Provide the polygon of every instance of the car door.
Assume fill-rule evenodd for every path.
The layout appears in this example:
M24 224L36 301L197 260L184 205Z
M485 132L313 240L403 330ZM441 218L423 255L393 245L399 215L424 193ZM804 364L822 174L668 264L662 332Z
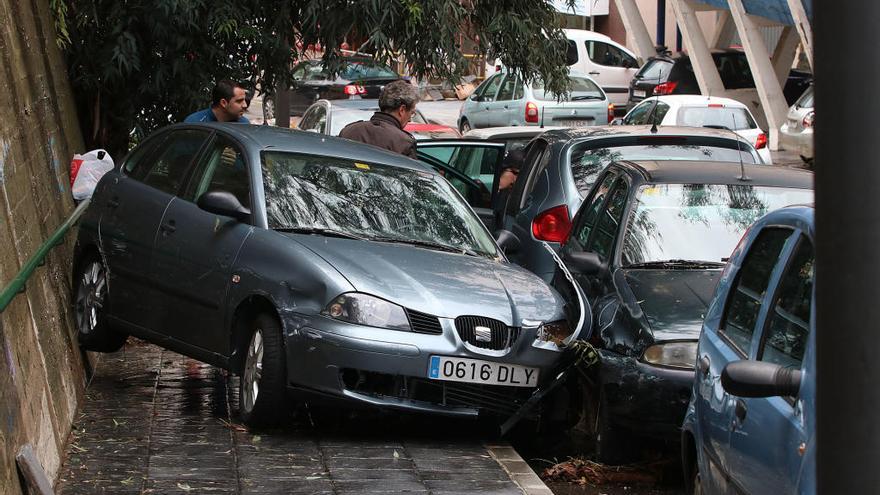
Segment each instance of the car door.
M420 160L441 172L471 206L489 230L493 231L496 227L492 205L497 192L495 186L499 170L504 156L505 143L459 140L439 140L435 141L417 141L417 153Z
M536 139L529 144L525 151L525 157L517 179L505 204L495 205L501 219L499 228L503 228L510 231L516 235L520 241L520 249L516 252L507 254L510 260L534 272L538 265L536 261L545 251L540 241L535 240L532 236L532 221L534 214L544 201L533 198L531 194L549 162L550 151L548 143L542 139ZM540 266L546 271L555 272L555 265L551 259L545 266Z
M587 74L598 82L614 105L625 109L628 100L629 86L630 81L638 70L638 63L636 59L618 47L607 42L595 40L586 40L585 44L588 57L593 64Z
M721 373L729 362L748 358L753 347L754 335L761 322L766 296L773 280L778 276L777 263L792 235L792 230L784 227L764 228L752 242L727 295L721 318L714 329L708 319L699 342L696 394L694 398L697 421L702 438L702 454L707 461L711 471L704 476L707 481L723 483L729 478L731 460L728 449L736 399L728 394L721 385ZM725 490L724 486L708 486L708 493Z
M734 398L734 412L731 424L729 455L731 477L735 484L746 493L796 493L808 435L805 425L803 397L776 397L763 398ZM753 341L753 358L794 369L802 369L810 332L813 294L814 252L812 243L804 234L795 234L789 241L797 240L794 248L781 256L776 271L782 271L774 289L768 290L765 300L769 303L760 326L761 330Z
M514 91L517 78L511 74L507 74L502 82L496 95L495 101L488 103L488 126L493 127L506 126L510 125L509 118L509 111L513 101Z
M151 272L162 275L156 285L160 288L164 303L155 308L162 333L171 338L197 348L191 350L199 358L216 363L229 352L225 300L232 277L232 268L240 248L252 230L251 224L202 210L197 205L198 198L208 191L226 191L232 193L244 207L251 208L251 189L248 160L240 145L218 132L213 137L196 165L194 174L183 192L172 200L165 213L155 243Z
M494 102L505 74L496 74L485 83L485 85L475 98L475 103L472 107L468 117L472 128L481 128L490 126L489 115L490 105Z
M327 125L327 109L325 105L321 104L314 104L305 113L297 128L301 130L322 134L326 133Z
M155 284L155 274L151 271L152 249L164 213L170 201L184 183L191 164L209 136L209 132L199 129L178 129L157 137L155 147L145 151L150 154L139 161L137 151L123 166L122 174L111 183L105 196L107 201L99 226L102 247L110 276L112 315L137 329L154 330L158 328L155 309L161 297L161 290Z

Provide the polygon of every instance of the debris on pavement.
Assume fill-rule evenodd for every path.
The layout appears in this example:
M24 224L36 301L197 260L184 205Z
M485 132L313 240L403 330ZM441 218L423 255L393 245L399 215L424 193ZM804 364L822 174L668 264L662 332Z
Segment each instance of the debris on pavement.
M558 463L543 470L540 474L541 479L545 481L560 481L577 483L583 485L594 485L623 484L639 486L654 486L663 481L663 474L670 461L666 460L635 464L617 466L601 464L590 460L579 458L571 458L567 461Z

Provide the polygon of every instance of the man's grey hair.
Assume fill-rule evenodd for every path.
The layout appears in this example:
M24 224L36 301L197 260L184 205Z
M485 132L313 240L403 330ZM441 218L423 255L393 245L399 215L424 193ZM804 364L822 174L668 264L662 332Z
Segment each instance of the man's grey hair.
M416 89L413 85L406 81L401 79L393 82L385 86L379 97L379 107L381 111L386 112L395 110L404 104L407 109L413 109L419 100L418 94Z

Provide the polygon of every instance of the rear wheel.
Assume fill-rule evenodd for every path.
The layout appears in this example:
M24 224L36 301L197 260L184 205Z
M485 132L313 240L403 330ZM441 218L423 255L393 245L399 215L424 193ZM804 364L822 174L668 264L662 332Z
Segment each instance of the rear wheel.
M462 119L460 126L460 132L463 134L471 130L472 128L468 121L466 119Z
M258 426L270 426L278 423L282 419L285 408L285 389L286 363L282 340L281 325L274 316L262 312L254 319L251 326L252 330L244 351L245 360L241 372L239 390L239 409L242 420L249 425Z
M76 328L80 345L87 350L103 352L114 352L120 349L125 343L127 336L112 330L106 321L106 308L108 301L108 294L107 271L102 261L96 257L89 257L82 262L75 278L76 290L74 296L74 311Z

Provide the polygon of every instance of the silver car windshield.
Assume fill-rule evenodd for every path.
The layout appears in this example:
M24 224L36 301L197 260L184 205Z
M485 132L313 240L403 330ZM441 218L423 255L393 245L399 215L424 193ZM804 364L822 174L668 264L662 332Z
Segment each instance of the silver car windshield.
M638 191L635 207L629 218L624 239L622 257L623 267L658 262L695 262L722 263L728 259L747 228L756 220L770 211L792 204L813 203L813 191L807 189L738 185L674 184L641 186Z
M444 178L432 173L351 161L342 159L285 152L264 152L262 158L262 167L268 227L277 230L306 231L372 240L409 243L427 247L496 257L496 246L480 221Z

